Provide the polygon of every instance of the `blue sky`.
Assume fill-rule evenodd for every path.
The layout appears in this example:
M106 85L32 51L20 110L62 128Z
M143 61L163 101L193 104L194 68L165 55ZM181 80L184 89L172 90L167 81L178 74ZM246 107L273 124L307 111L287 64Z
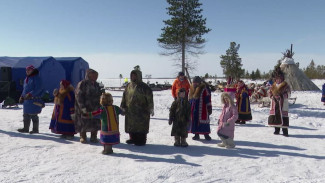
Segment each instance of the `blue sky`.
M144 75L150 74L154 77L172 77L180 70L174 66L173 58L159 55L163 50L158 46L157 39L161 33L161 29L164 25L162 21L169 18L166 13L167 2L163 0L0 0L0 56L80 56L87 60L92 68L99 71L100 78L114 78L120 75L127 76L135 65L140 65ZM201 0L204 18L207 18L207 27L213 30L204 36L208 41L204 49L206 53L192 60L197 62L197 69L191 75L202 75L206 74L222 76L222 70L220 66L220 55L225 53L232 40L241 45L239 52L244 68L250 71L259 68L262 72L271 70L278 59L282 57L282 52L289 48L291 43L294 45L295 61L300 63L300 67L306 67L312 59L318 64L325 65L325 1L319 0L244 0Z

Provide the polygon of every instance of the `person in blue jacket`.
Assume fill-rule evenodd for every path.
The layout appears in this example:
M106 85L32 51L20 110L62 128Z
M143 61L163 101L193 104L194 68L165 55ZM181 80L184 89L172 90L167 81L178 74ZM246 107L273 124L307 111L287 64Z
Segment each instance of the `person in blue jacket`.
M325 104L325 83L323 84L322 93L322 97L321 101L324 102L324 106Z
M43 93L43 88L42 84L41 79L39 76L39 71L31 65L27 67L26 68L26 77L24 81L23 90L19 100L19 103L23 103L23 121L24 127L19 129L18 128L18 132L24 133L28 133L28 132L31 134L35 133L39 133L39 119L38 114L42 112L41 111L44 106L44 102L42 101L41 97ZM32 131L29 132L30 122L32 119L33 125Z

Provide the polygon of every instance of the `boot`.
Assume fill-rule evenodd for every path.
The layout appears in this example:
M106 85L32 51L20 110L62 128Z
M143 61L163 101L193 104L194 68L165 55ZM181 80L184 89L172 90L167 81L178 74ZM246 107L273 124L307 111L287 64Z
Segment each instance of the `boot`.
M68 140L73 140L74 139L74 135L67 135L64 137Z
M26 114L23 114L23 121L24 127L19 129L18 128L18 132L23 133L27 133L29 132L30 120L31 120L30 115Z
M280 128L279 127L275 127L274 135L278 135L280 132Z
M227 140L226 138L226 147L227 149L232 148L236 147L235 146L234 142L232 138L228 138Z
M87 143L87 139L86 132L80 132L80 142L83 143Z
M102 152L102 154L108 155L106 154L112 154L113 153L112 146L113 145L104 145L104 150Z
M174 137L175 141L174 146L178 147L181 146L180 137L181 136L176 136Z
M194 140L199 140L200 138L199 134L195 134L195 136L191 138Z
M134 141L132 136L133 136L130 132L129 137L130 139L125 141L127 142L125 143L130 144L134 144Z
M90 142L94 143L98 143L99 141L97 138L97 131L93 131L95 132L91 132L91 135Z
M134 145L139 146L144 146L146 143L147 138L147 134L143 133L137 133L133 135L135 136L135 137L134 144Z
M220 137L220 138L222 142L217 144L219 147L226 147L226 140L222 137Z
M205 136L204 134L205 140L210 141L211 140L211 136L210 138L209 134L205 134Z
M188 147L188 143L186 141L186 137L181 137L181 147Z
M283 136L288 137L289 137L288 132L288 128L282 128L283 134Z
M31 116L31 118L33 123L33 127L32 131L29 132L30 134L39 133L39 117L36 115L35 115Z

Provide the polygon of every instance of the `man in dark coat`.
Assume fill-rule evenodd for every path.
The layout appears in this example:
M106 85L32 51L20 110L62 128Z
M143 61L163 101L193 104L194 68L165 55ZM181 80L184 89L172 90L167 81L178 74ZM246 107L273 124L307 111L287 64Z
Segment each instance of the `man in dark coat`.
M137 70L133 70L130 75L131 81L126 87L125 92L124 90L123 97L121 103L121 108L125 110L125 132L129 133L130 139L125 142L129 144L133 144L141 146L146 144L147 133L149 133L150 113L153 117L154 113L153 94L151 88L146 84L142 80L142 75L141 71Z
M86 143L87 139L86 132L91 132L90 142L96 143L98 142L97 135L98 130L100 130L100 119L96 118L89 118L84 115L90 112L95 111L100 107L100 103L101 89L98 82L96 82L98 77L98 73L92 69L88 69L86 73L85 79L79 82L76 88L75 93L75 127L77 132L80 132L80 143Z

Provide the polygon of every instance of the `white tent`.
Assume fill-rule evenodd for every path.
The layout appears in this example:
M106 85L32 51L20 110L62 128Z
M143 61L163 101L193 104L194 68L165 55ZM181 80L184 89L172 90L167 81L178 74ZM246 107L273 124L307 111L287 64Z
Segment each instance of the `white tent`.
M290 86L292 91L319 91L320 89L305 75L303 71L299 69L297 65L295 63L293 58L291 58L285 57L283 60L281 65L280 66L281 70L285 73L285 80Z

